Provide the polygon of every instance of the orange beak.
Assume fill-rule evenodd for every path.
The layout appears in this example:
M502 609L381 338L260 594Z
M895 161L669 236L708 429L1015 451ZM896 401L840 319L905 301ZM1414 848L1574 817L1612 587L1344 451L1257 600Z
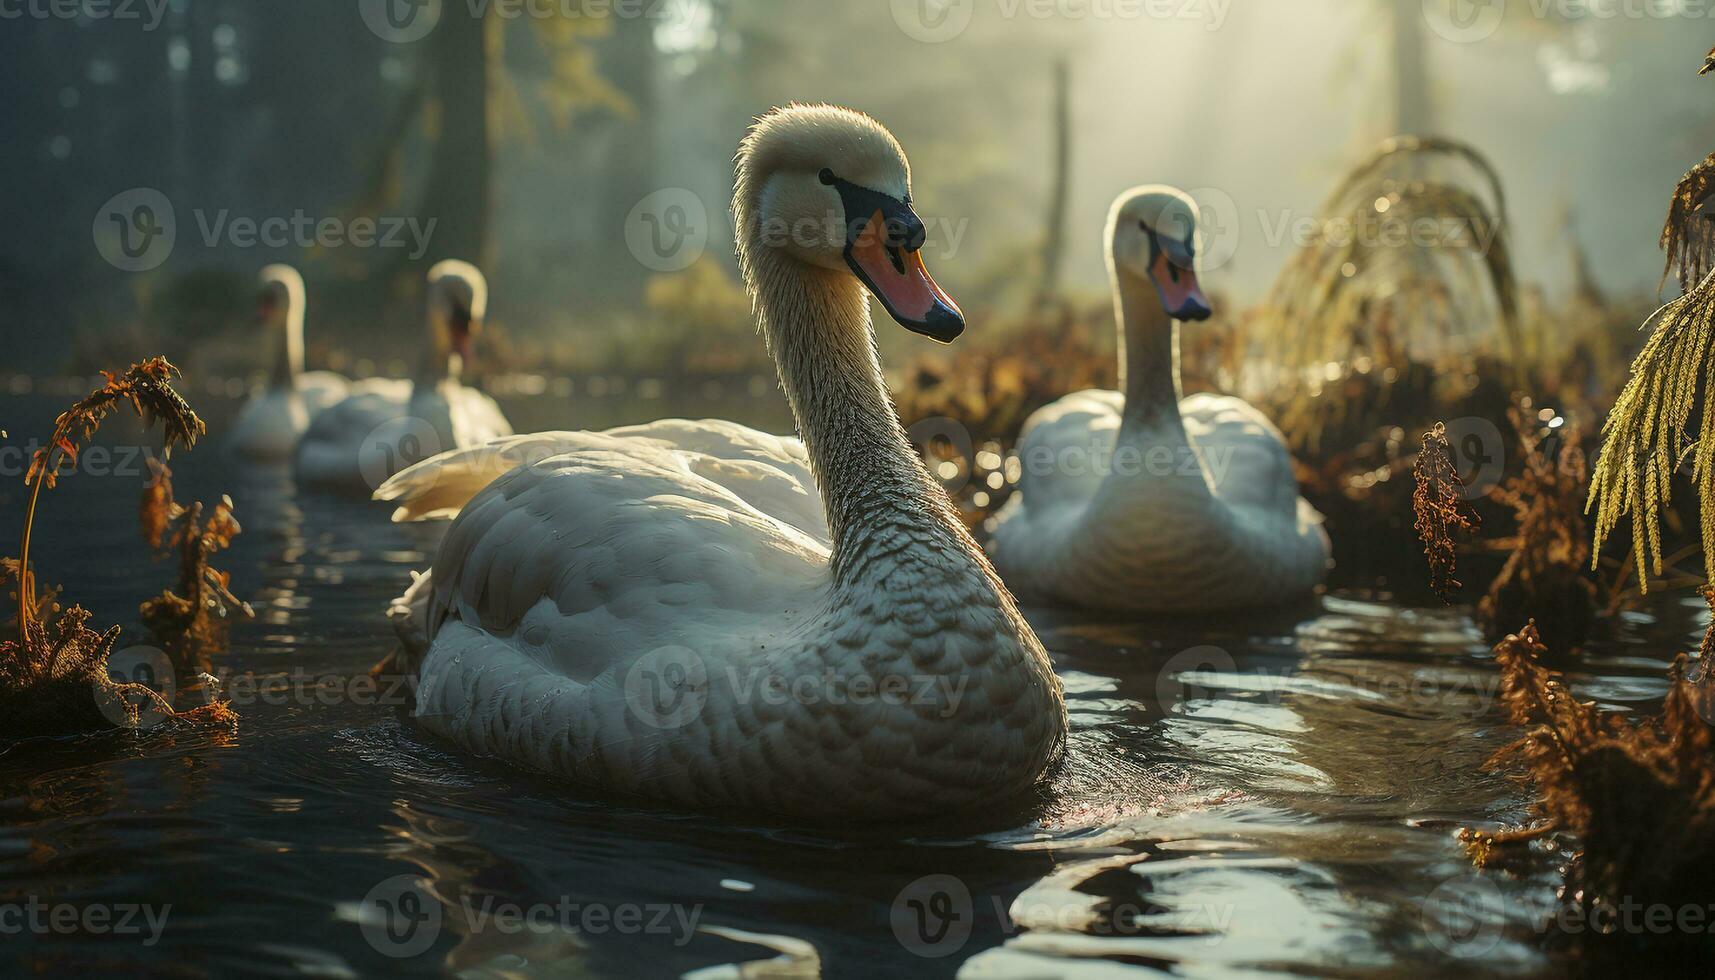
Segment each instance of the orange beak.
M921 242L895 241L889 233L886 215L878 207L863 224L862 228L849 242L846 251L848 265L882 303L892 317L904 327L942 343L950 343L964 331L965 319L956 302L933 280L922 259Z

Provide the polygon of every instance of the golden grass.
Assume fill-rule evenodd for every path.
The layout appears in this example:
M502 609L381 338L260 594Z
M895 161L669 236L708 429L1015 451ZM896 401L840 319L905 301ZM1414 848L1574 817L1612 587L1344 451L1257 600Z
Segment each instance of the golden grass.
M1707 578L1715 579L1715 509L1706 504L1715 498L1715 400L1705 398L1694 431L1689 423L1701 389L1715 379L1715 276L1713 272L1691 291L1658 310L1644 325L1652 332L1632 366L1631 375L1603 425L1603 443L1594 468L1585 510L1595 512L1594 543L1598 552L1624 516L1632 517L1633 548L1638 557L1640 591L1648 591L1647 573L1662 575L1661 515L1672 500L1672 478L1689 457L1692 480L1702 507L1701 532Z

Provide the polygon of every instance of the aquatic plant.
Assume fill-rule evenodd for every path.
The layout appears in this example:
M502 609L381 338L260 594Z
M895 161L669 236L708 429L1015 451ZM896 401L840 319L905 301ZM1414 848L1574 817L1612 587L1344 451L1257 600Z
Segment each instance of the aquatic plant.
M1455 577L1457 565L1453 531L1474 532L1481 524L1481 519L1465 500L1465 485L1454 463L1444 423L1437 424L1422 436L1420 451L1413 469L1415 484L1413 499L1415 525L1430 571L1430 588L1445 602L1461 584Z
M1670 668L1670 686L1660 716L1639 720L1577 700L1559 677L1539 664L1546 649L1533 623L1496 645L1494 653L1502 674L1501 699L1511 721L1525 730L1522 738L1496 755L1493 764L1519 763L1543 794L1537 808L1544 822L1536 828L1475 841L1475 855L1493 861L1496 849L1528 841L1549 831L1573 835L1583 847L1569 867L1563 899L1589 917L1629 904L1706 907L1715 875L1715 736L1707 719L1715 717L1715 681L1708 670L1715 647L1715 623L1705 638L1694 668L1682 654ZM1608 938L1601 930L1585 930L1584 937L1598 941ZM1681 938L1707 942L1709 933ZM1705 590L1705 598L1715 605L1715 591Z
M170 468L150 459L152 478L143 491L139 512L144 539L159 552L177 551L179 574L177 592L170 588L140 605L141 618L156 642L171 658L175 666L183 670L206 670L206 653L223 645L228 617L234 612L247 618L254 616L251 607L230 592L230 574L211 567L210 557L229 546L242 529L234 516L231 498L224 495L205 521L200 501L184 507L174 500Z
M49 443L34 454L25 479L31 488L20 549L19 608L20 642L29 642L28 627L34 607L32 592L33 575L28 574L34 518L42 489L55 487L58 475L63 466L75 463L81 446L90 439L107 416L122 404L129 404L148 428L159 422L163 431L164 455L170 455L173 446L191 447L207 429L202 421L170 384L178 370L161 356L134 365L120 376L103 371L108 382L58 416Z
M37 592L28 559L33 521L43 488L54 486L61 468L76 459L80 448L114 409L128 403L148 425L160 421L167 451L176 445L190 447L205 430L203 423L170 385L176 369L162 357L137 364L121 375L106 374L107 383L57 417L49 445L35 454L25 477L31 489L19 559L0 564L17 600L17 638L0 641L0 737L22 737L138 726L143 708L180 722L230 725L236 716L227 704L218 701L181 714L148 686L115 681L109 674L108 661L121 633L118 626L99 633L89 627L91 614L77 605L61 608L56 588Z
M1521 462L1519 469L1490 491L1489 497L1511 509L1518 529L1513 536L1488 543L1510 556L1477 607L1477 622L1491 643L1508 635L1503 624L1532 619L1545 624L1558 647L1573 647L1585 639L1597 613L1597 587L1585 571L1590 551L1583 513L1587 469L1579 429L1550 413L1558 428L1545 428L1529 400L1523 399L1509 410Z

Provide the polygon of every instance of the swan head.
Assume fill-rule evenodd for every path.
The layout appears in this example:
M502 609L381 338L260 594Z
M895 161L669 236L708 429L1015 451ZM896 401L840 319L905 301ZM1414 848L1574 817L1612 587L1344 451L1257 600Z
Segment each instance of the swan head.
M258 275L256 303L256 319L261 326L271 329L287 327L294 316L303 310L305 301L305 287L303 278L295 268L282 264L272 264L263 268Z
M1195 201L1178 189L1161 185L1149 185L1128 190L1116 200L1110 213L1108 231L1111 254L1116 273L1123 272L1154 285L1168 316L1189 322L1207 320L1212 314L1212 305L1198 283L1194 253L1200 215Z
M438 348L448 353L457 353L465 366L471 363L475 338L481 333L485 317L488 292L485 276L473 265L459 260L444 260L431 268L428 274L428 313L431 330Z
M750 265L759 250L775 250L804 265L853 276L879 299L891 317L907 329L947 344L961 334L966 322L956 302L931 278L921 255L927 230L912 206L909 162L897 141L878 121L858 111L827 105L793 105L766 113L749 131L738 153L735 212L741 232L741 260Z

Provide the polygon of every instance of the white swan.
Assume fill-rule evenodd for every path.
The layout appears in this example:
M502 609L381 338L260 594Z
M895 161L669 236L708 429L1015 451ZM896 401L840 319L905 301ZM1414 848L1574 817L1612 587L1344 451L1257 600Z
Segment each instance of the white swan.
M252 396L234 423L227 445L241 455L254 460L288 460L313 417L346 396L349 382L340 375L324 371L304 372L305 287L301 275L289 265L269 265L260 270L256 317L274 354L268 388Z
M1180 401L1177 320L1205 320L1211 312L1194 273L1195 202L1174 188L1138 187L1120 196L1111 210L1106 235L1121 343L1121 383L1125 393L1090 390L1069 395L1033 414L1022 430L1019 451L1022 475L1015 497L998 514L988 550L1009 585L1025 599L1128 611L1205 611L1282 603L1309 594L1325 577L1330 547L1318 513L1300 498L1290 456L1278 430L1260 411L1238 398L1201 394Z
M866 115L830 106L790 106L759 119L739 150L734 206L741 269L804 442L775 438L729 423L666 422L603 433L552 433L427 462L393 479L377 496L403 501L401 517L451 510L508 455L561 452L512 469L463 504L432 567L390 611L405 643L401 663L419 678L415 716L425 728L475 751L611 790L691 807L742 806L802 817L864 819L941 813L1015 796L1033 787L1062 750L1067 721L1060 685L1037 638L907 441L885 390L870 323L866 284L903 326L947 342L963 331L963 315L929 277L920 255L924 226L909 207L909 167L893 136Z
M316 416L296 449L295 470L300 485L320 489L370 493L392 475L417 462L449 450L485 443L513 432L499 407L487 395L460 384L460 373L471 357L474 340L481 329L487 301L486 281L474 265L448 259L435 265L428 274L427 306L428 344L421 352L414 380L370 379L352 384L349 397Z

